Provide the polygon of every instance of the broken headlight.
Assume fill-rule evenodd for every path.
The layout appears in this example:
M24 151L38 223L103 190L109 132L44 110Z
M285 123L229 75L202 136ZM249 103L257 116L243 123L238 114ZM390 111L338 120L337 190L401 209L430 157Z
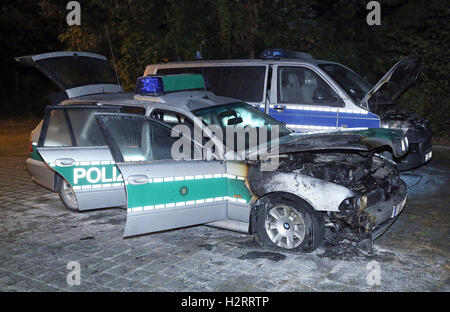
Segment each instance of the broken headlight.
M367 196L363 195L359 196L345 199L341 204L339 208L340 211L349 214L347 213L358 211L356 212L361 212L365 210L367 206Z

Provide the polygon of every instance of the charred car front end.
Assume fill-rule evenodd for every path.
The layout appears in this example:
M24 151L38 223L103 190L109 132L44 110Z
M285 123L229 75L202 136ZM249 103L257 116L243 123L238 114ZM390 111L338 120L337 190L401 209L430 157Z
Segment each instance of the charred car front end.
M327 238L333 239L352 238L359 240L369 237L375 239L384 233L395 220L406 204L407 192L406 184L400 179L397 165L389 159L378 153L383 143L388 144L386 138L362 138L360 133L330 133L281 146L280 151L282 158L278 170L273 172L261 171L256 164L249 167L249 182L252 192L258 196L264 198L265 194L278 194L282 196L292 194L308 202L320 214L327 231ZM397 156L403 155L408 149L404 139L396 140L392 140L396 143ZM262 200L259 205L266 206L269 202ZM388 130L390 134L396 132Z

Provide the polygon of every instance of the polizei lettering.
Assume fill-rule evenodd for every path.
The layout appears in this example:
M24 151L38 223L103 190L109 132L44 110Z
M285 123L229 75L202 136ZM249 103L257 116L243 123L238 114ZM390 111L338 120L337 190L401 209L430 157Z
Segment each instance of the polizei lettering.
M119 182L124 180L120 172L118 171L116 166L111 167L93 167L87 168L79 167L73 169L73 180L74 184L85 184L84 178L88 184L102 183L106 183Z

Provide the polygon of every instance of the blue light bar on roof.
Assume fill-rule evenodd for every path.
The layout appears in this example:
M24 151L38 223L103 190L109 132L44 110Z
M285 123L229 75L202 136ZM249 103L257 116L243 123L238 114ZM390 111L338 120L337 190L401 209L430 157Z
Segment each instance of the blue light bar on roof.
M136 84L135 91L137 93L143 95L160 95L164 93L164 86L162 77L157 76L151 77L153 76L147 76L145 77L138 77Z
M281 49L267 49L269 50L265 50L260 54L260 58L265 59L312 59L314 58L310 54L305 52L293 51Z
M153 76L139 77L136 82L135 93L143 95L153 95L155 96L170 92L183 91L193 90L198 89L203 89L205 86L204 80L202 75L198 74L173 74L175 75Z

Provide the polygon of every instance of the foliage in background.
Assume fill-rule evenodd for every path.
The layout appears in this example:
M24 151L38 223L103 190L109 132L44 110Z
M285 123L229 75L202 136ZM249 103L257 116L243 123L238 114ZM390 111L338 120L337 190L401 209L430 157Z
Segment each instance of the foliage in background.
M450 104L448 99L450 67L448 54L450 13L445 1L407 0L382 0L382 26L368 26L366 20L368 0L227 0L136 0L80 1L82 10L81 26L67 26L65 19L67 13L65 0L43 0L33 3L23 0L5 0L1 6L0 17L1 49L3 80L1 88L0 116L11 116L23 112L20 106L25 105L28 114L40 114L46 101L42 82L28 71L17 67L12 60L13 56L44 52L52 50L83 50L102 54L112 58L106 34L108 29L121 82L126 90L132 90L137 76L142 74L146 65L163 61L194 60L195 52L201 47L205 59L247 58L258 57L259 53L266 48L282 48L309 52L316 58L336 61L345 64L375 82L397 61L408 56L421 57L423 72L417 83L400 98L400 105L404 108L418 112L431 120L435 134L449 138L449 116Z

